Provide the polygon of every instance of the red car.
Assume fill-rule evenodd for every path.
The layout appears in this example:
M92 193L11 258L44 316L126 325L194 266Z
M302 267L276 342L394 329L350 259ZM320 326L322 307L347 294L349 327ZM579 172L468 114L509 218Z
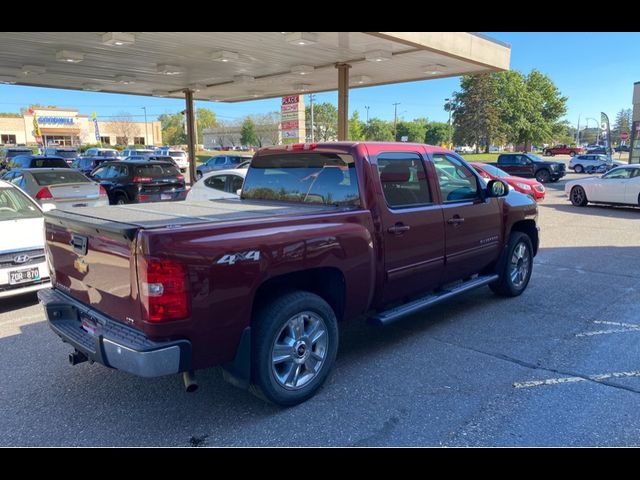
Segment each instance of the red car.
M534 179L511 176L506 172L492 165L481 163L471 163L475 170L484 178L488 180L492 180L499 179L504 181L517 191L528 195L534 198L538 202L544 200L545 194L545 189L543 185Z

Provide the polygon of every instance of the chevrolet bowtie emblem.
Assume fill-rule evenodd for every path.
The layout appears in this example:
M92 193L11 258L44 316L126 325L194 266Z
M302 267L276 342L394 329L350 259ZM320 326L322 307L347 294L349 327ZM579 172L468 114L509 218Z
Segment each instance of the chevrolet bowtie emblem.
M77 258L74 262L74 267L78 272L82 274L86 274L89 270L89 266L84 259L80 258Z

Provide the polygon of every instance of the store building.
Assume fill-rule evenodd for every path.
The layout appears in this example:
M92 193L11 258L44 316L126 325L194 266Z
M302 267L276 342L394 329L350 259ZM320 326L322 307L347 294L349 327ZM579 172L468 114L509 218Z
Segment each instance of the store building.
M137 144L162 146L161 126L159 121L145 122L130 121L126 119L121 120L103 121L98 118L97 124L100 139L96 139L96 130L94 121L87 115L80 114L77 109L47 108L34 108L20 117L0 117L0 144L7 145L15 145L19 144L34 145L40 142L36 139L34 118L36 117L44 145L76 146L84 144L123 145Z

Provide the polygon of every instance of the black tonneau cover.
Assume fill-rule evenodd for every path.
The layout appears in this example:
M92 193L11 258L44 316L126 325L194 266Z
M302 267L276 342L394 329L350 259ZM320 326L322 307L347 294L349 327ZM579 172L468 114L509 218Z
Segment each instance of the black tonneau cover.
M341 207L321 205L271 203L263 201L233 200L216 200L212 201L151 203L96 207L85 207L67 211L53 210L45 213L46 221L66 227L72 222L76 232L80 227L88 233L99 233L109 236L132 240L138 230L165 227L174 227L242 220L250 220L285 215L316 214L321 212L350 210L354 207Z

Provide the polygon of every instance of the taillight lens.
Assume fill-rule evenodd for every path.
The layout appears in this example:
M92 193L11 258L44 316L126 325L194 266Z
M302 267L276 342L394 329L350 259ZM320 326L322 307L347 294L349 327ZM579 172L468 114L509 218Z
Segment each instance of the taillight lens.
M103 186L99 186L99 196L102 197L106 197L108 195L107 192Z
M45 199L52 199L53 197L48 187L44 187L38 191L36 195L36 199L40 200Z
M185 319L190 313L189 291L185 268L183 265L170 260L140 257L138 266L139 270L139 286L140 296L143 306L143 318L150 322L160 322Z
M184 180L184 176L180 174L181 175L177 175L176 179L180 181Z
M152 181L152 178L150 177L145 177L135 176L132 178L132 182L135 183L147 183Z

